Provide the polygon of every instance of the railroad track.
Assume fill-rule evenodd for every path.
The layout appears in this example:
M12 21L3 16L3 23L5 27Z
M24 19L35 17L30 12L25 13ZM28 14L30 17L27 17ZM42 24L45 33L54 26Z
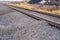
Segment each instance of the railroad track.
M3 15L0 15L0 34L1 36L0 36L1 38L0 39L2 40L5 39L5 40L8 39L8 40L25 40L26 38L27 40L35 40L36 39L36 40L40 40L41 39L41 40L59 40L60 39L60 30L56 28L54 28L54 26L50 26L50 25L48 25L48 23L45 21L43 20L40 21L40 17L38 18L38 20L35 20L36 19L34 15L30 15L30 14L35 13L35 15L38 15L39 13L31 12L31 11L28 12L29 14L25 13L26 11L28 11L28 10L25 10L24 12L23 9L19 9L19 10L17 10L18 8L15 9L15 8L12 9L7 6L4 5L0 5L0 10L2 10L3 13ZM7 10L9 10L10 12L7 13ZM6 15L4 11L6 11ZM29 15L31 16L30 18ZM3 7L1 7L1 6L3 6ZM1 9L1 8L3 8L3 9ZM13 12L11 10L13 10ZM17 10L16 12L15 10ZM31 17L33 17L32 19ZM33 19L34 17L35 19ZM4 8L6 8L4 9ZM6 10L6 9L8 9ZM20 10L22 10L20 11ZM13 10L14 9L14 10ZM19 11L19 12L18 11ZM22 11L23 11L23 12ZM30 12L30 13L29 12ZM23 13L23 14L22 14ZM26 15L25 14L26 14ZM41 14L40 14L41 15ZM28 16L27 16L28 15ZM39 21L38 21L39 20Z
M60 18L48 15L44 14L31 11L23 9L22 9L15 7L7 5L8 6L12 9L13 9L17 11L27 15L38 20L42 20L40 19L47 21L49 24L54 26L60 28Z

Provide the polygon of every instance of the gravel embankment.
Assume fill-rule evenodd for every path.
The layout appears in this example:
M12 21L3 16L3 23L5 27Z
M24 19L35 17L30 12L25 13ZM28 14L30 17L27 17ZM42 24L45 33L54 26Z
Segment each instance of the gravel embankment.
M5 14L0 16L0 40L60 40L60 30L56 28L55 28L52 26L48 25L48 23L42 20L43 21L39 21L29 17L25 15L15 11L11 11L10 13L9 11L7 15L7 13ZM6 10L6 13L7 11L4 7L0 7L3 9L1 9L0 10L2 10L3 13L3 10ZM1 5L0 4L0 6L1 6Z
M38 21L25 15L18 12L14 12L0 16L0 39L3 40L60 40L60 30L57 29L48 25L48 23L44 21Z

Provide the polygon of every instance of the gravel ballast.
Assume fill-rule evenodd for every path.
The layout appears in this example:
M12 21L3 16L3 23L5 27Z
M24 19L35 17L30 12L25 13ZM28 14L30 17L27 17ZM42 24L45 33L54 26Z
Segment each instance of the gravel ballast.
M25 15L19 12L13 11L15 10L11 11L13 9L10 9L7 7L0 4L0 12L2 15L0 15L0 40L60 40L60 30L54 27L49 25L46 21L43 20L39 21L27 16L28 15ZM9 11L10 12L7 11L8 9ZM8 12L8 13L7 14L7 12ZM3 14L4 14L5 15L3 15Z
M29 17L25 15L18 12L14 12L0 16L0 39L3 40L60 40L60 30L53 27L49 25L48 24L47 22L43 21L39 21Z

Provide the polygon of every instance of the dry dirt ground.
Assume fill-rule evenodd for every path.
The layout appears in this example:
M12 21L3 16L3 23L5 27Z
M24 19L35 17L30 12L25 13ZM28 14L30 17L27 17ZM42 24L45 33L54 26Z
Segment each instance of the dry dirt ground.
M3 12L5 13L6 12L6 14L2 15L0 15L0 40L60 40L60 30L52 26L48 25L48 23L42 20L43 21L39 21L29 17L19 12L14 11L10 11L13 9L9 9L9 8L5 6L0 4L0 12L4 13ZM8 9L9 11L10 12L7 11ZM2 6L2 7L1 8L1 6ZM4 11L5 11L5 12L4 12Z

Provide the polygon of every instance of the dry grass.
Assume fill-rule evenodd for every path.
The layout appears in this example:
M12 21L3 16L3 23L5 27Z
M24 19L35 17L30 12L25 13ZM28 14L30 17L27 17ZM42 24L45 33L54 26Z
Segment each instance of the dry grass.
M10 4L10 5L19 7L28 9L37 11L49 13L53 14L60 15L60 9L58 8L57 10L57 8L54 4L53 6L49 5L35 5L37 4L33 5L22 3L19 4Z

